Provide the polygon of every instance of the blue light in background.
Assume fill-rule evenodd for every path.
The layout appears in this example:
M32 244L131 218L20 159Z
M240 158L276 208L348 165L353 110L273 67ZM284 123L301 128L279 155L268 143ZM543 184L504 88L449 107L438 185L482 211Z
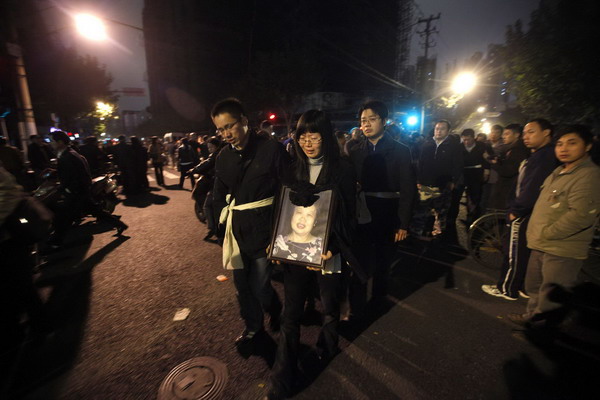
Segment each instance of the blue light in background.
M417 116L412 115L407 118L407 123L409 126L413 126L417 125L419 120Z

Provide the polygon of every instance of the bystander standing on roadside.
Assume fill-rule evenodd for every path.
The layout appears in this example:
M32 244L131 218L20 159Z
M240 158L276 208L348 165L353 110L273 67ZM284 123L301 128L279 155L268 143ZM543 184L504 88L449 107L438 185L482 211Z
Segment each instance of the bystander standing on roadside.
M565 317L565 309L551 298L551 292L558 287L568 291L574 287L584 259L588 257L589 247L600 213L600 169L592 160L589 155L592 145L593 136L589 128L581 125L572 125L561 128L556 136L555 155L562 164L545 179L542 190L533 210L527 232L527 243L531 251L526 280L526 288L530 296L525 314L509 314L509 319L518 324L534 328L539 327L548 328L550 334Z
M506 241L503 245L505 254L502 267L498 281L495 285L482 285L482 289L485 293L508 300L517 300L520 295L527 296L524 284L530 252L527 246L526 234L529 218L540 193L542 183L546 178L557 166L554 150L551 142L553 127L546 119L534 119L524 126L523 141L532 154L521 163L516 184L509 197L509 205L507 213L507 230Z

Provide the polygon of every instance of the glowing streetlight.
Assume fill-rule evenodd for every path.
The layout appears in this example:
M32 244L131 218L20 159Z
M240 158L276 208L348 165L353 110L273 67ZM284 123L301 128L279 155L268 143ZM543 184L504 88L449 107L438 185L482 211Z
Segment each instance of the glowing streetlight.
M76 26L79 32L84 36L89 39L98 41L105 40L109 37L106 32L105 26L102 20L94 16L87 14L80 14L75 16L75 20Z
M456 76L452 83L451 87L452 91L458 94L463 94L467 93L473 89L477 85L477 80L474 74L469 72L465 72L460 74Z
M111 104L98 101L96 104L96 112L99 117L102 118L110 117L113 113L115 111L115 107Z

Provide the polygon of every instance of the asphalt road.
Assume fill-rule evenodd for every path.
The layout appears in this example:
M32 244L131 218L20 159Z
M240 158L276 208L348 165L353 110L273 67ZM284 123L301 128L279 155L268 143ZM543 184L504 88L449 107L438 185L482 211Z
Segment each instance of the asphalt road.
M166 188L158 188L152 180L153 192L121 202L116 211L130 227L124 238L117 238L103 225L88 219L68 237L68 249L49 258L50 263L35 277L55 326L55 333L44 339L25 343L11 372L2 378L10 387L8 398L43 399L157 399L160 383L175 366L191 358L209 356L226 363L229 377L220 399L257 399L262 393L274 357L276 333L265 340L263 353L244 358L234 350L233 339L243 330L230 272L221 270L221 253L218 245L202 241L207 229L194 216L188 181L184 190L176 189L176 171L167 168ZM360 327L342 326L342 353L320 374L314 368L310 350L319 329L314 323L303 327L303 389L295 396L299 399L434 399L599 398L600 335L596 316L583 306L567 324L559 340L551 344L532 338L503 318L507 313L523 311L525 299L512 302L491 297L481 292L481 284L494 282L496 273L477 265L458 247L442 247L408 243L399 247L389 304L373 309L372 318ZM188 307L190 316L181 321L173 321L176 311ZM215 278L222 273L231 279L221 283ZM281 282L274 283L281 294Z

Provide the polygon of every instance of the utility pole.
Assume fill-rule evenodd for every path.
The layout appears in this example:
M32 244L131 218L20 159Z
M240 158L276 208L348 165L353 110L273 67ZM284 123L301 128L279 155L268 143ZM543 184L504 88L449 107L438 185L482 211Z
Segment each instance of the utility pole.
M430 40L430 36L433 34L439 33L435 27L431 28L431 23L436 20L440 20L441 13L437 13L439 14L435 17L431 15L427 18L422 18L418 20L418 24L424 23L427 25L423 31L416 31L421 37L425 36L425 40L423 45L425 50L424 56L427 60L429 48L435 47L436 43Z
M432 95L433 89L433 79L435 75L435 59L429 61L429 49L435 47L436 43L429 38L434 34L440 33L435 27L432 27L432 22L440 19L441 13L436 16L431 15L427 18L420 18L418 21L419 24L425 23L425 28L421 31L416 31L424 40L423 46L424 48L424 56L417 61L417 78L419 83L418 88L421 93L421 102L420 135L423 135L425 126L426 112L426 107L430 100L426 100Z

